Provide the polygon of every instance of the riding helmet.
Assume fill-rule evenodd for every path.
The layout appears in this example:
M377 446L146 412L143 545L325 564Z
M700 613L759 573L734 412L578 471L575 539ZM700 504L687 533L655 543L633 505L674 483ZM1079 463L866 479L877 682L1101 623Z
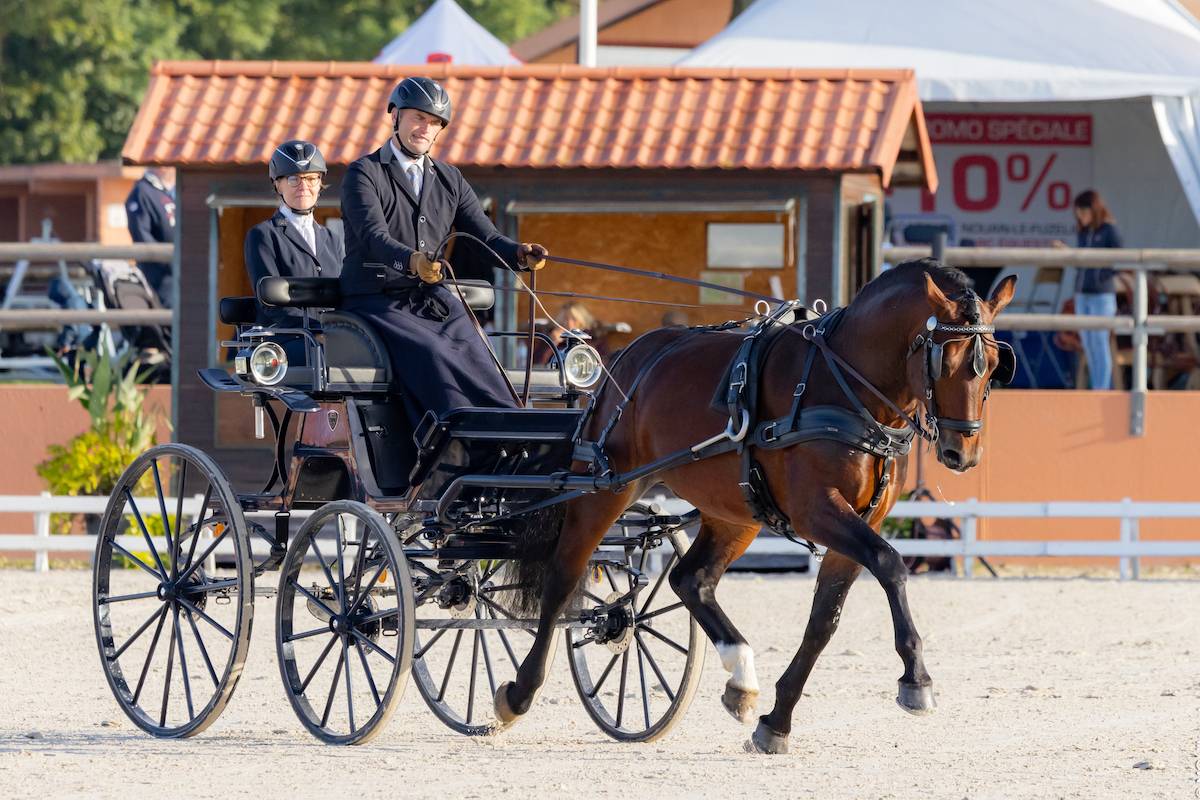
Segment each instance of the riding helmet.
M423 77L410 77L401 81L393 90L389 98L387 110L389 115L393 109L414 108L441 119L445 127L450 124L452 111L450 97L443 87L433 80Z
M275 149L269 163L269 176L272 181L284 177L297 174L314 172L324 174L328 173L326 163L320 151L313 143L302 140L289 140Z

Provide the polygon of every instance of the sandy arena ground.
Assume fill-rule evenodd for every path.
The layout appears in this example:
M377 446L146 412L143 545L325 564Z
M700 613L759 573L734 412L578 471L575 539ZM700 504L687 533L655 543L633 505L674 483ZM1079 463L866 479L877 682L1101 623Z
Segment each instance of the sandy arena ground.
M218 798L295 796L492 798L499 796L625 797L1016 798L1200 798L1200 582L1069 579L912 579L909 593L937 690L938 713L914 719L892 701L899 673L883 592L876 583L862 579L850 595L840 630L819 662L798 710L789 756L765 757L742 752L749 730L736 724L717 703L725 676L711 647L700 689L685 719L667 739L648 745L621 745L604 737L580 708L561 651L548 686L528 719L496 739L457 737L432 717L411 685L387 732L363 748L331 748L310 739L293 716L280 684L271 631L273 600L259 600L251 655L231 705L207 733L186 741L155 741L133 726L118 709L102 676L93 638L88 572L0 570L0 795L7 797L161 798L183 794ZM734 577L721 584L725 606L756 649L764 709L773 697L773 683L798 645L811 600L812 577Z

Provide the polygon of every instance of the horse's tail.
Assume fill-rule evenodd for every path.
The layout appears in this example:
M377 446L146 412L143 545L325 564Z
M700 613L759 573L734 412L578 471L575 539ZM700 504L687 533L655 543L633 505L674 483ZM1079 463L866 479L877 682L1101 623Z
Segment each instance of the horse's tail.
M564 521L566 503L559 503L516 518L513 522L512 528L515 541L515 560L509 571L515 585L508 593L507 601L514 613L527 617L537 614L545 581Z

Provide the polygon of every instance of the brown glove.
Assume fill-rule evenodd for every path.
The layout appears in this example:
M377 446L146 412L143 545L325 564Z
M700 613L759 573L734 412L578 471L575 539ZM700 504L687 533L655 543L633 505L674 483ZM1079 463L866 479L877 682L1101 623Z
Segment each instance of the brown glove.
M548 254L548 250L543 246L539 244L524 243L519 245L518 250L518 264L532 271L540 270L545 266L546 262L545 258Z
M443 262L431 260L424 252L415 251L409 259L409 271L416 274L423 282L432 284L440 282L443 277L442 272Z

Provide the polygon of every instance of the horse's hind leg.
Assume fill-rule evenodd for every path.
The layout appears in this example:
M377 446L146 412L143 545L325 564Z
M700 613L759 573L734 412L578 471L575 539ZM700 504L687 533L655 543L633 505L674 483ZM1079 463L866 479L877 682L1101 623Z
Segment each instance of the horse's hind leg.
M758 752L775 754L787 752L787 738L790 732L794 709L816 661L837 628L845 597L863 567L849 559L830 550L822 561L817 578L812 608L802 643L789 665L776 684L776 700L772 711L761 718L751 740L754 748Z
M725 670L730 673L722 699L723 706L738 720L745 723L753 720L759 691L753 660L753 651L717 603L715 597L716 585L730 564L743 553L757 534L758 526L738 525L703 516L697 538L669 576L672 587L715 645Z
M550 561L542 587L538 630L533 645L518 669L515 681L503 683L497 687L494 703L497 720L503 727L511 724L528 711L538 690L544 682L552 637L560 634L555 624L586 571L591 556L613 523L627 507L630 491L615 494L601 493L587 496L574 502L568 507L560 537Z

